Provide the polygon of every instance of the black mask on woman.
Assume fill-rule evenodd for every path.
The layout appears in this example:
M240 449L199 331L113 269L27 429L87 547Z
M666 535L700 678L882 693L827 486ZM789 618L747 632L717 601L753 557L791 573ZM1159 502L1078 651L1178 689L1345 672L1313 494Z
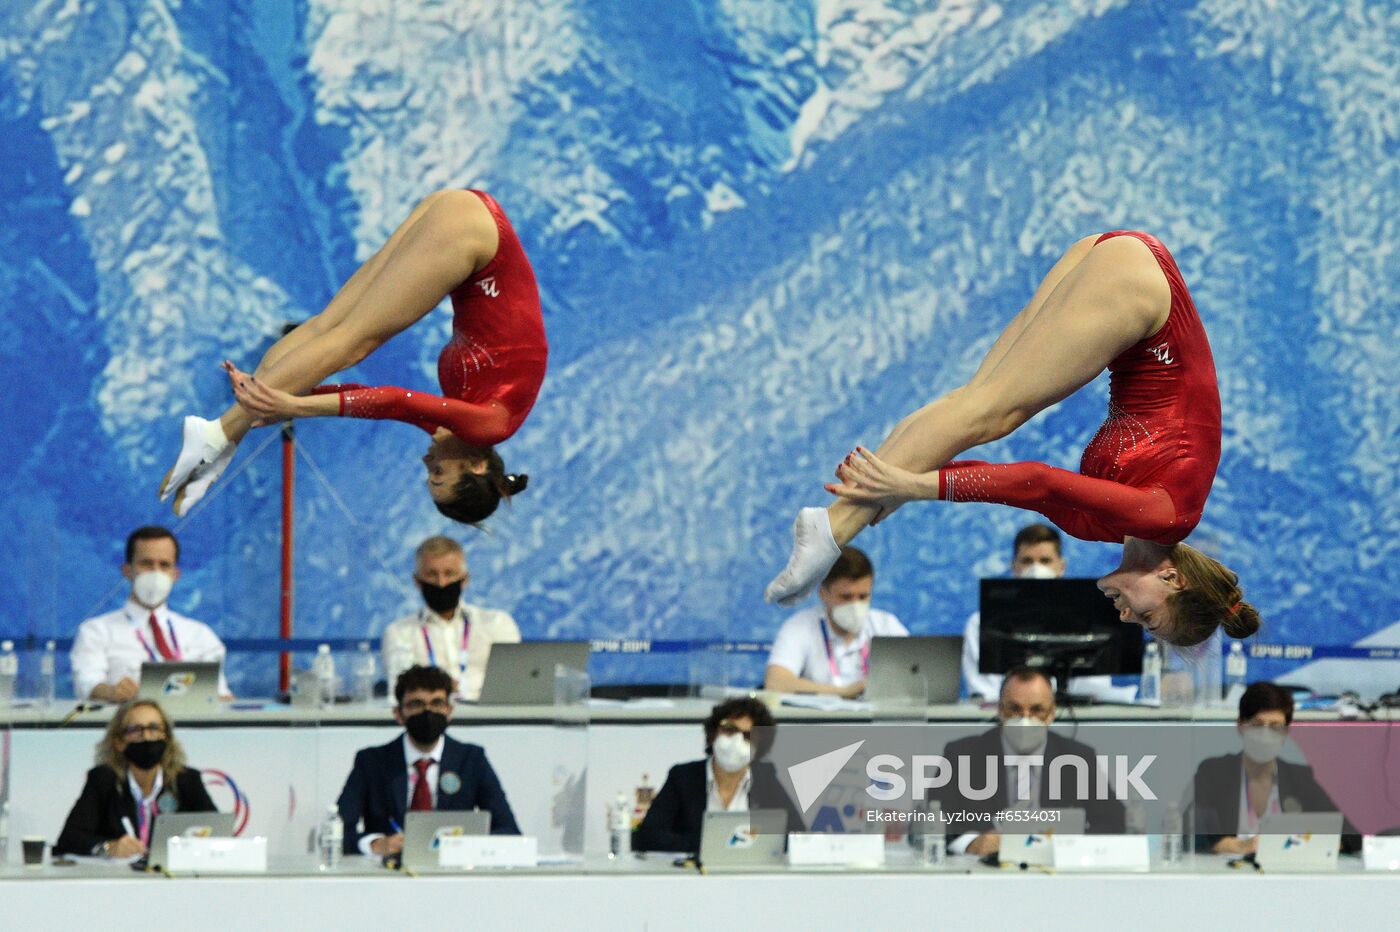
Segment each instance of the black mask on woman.
M421 746L435 744L445 731L448 726L448 717L442 713L425 710L408 717L404 721L405 729L415 743Z
M146 740L128 743L123 750L123 756L132 765L143 770L153 768L161 761L166 752L167 744L166 740Z
M443 586L439 586L420 580L416 580L426 604L432 611L442 614L455 610L460 600L464 580L458 580Z

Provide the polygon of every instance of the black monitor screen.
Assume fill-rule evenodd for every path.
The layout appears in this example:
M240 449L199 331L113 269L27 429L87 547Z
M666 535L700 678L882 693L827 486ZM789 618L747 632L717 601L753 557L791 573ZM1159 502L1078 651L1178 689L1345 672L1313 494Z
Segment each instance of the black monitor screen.
M1099 591L1093 578L1033 579L996 578L980 580L980 605L979 672L1001 674L1020 664L1044 668L1068 669L1074 675L1140 674L1144 644L1141 626L1121 621L1111 601Z

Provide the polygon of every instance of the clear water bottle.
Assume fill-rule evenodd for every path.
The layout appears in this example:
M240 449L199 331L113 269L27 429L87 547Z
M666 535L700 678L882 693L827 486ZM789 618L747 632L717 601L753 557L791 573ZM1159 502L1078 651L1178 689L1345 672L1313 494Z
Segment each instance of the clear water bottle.
M5 708L11 705L15 697L15 688L18 676L19 666L18 658L12 640L4 640L0 645L0 708Z
M0 803L0 866L9 862L9 847L10 804L8 798Z
M38 685L36 698L41 705L46 708L52 705L55 700L56 692L56 643L52 640L48 640L40 657Z
M344 827L336 805L328 805L327 812L318 832L319 868L324 871L332 871L338 868L343 849Z
M368 642L359 642L354 670L354 697L356 702L363 704L368 704L372 702L374 697L374 686L376 671L375 659Z
M1231 643L1226 660L1226 689L1225 698L1227 703L1237 703L1245 691L1248 671L1246 655L1240 642L1235 641Z
M1172 803L1167 803L1164 808L1162 822L1161 851L1161 857L1164 864L1173 865L1181 862L1183 855L1184 847L1182 815L1179 807Z
M1138 697L1140 703L1150 705L1161 705L1162 656L1158 643L1154 640L1149 640L1144 652Z
M609 854L610 858L621 858L631 853L631 816L632 806L625 792L620 791L609 811L609 825L610 847Z
M946 834L941 831L938 832L927 832L922 835L921 842L922 855L924 864L931 867L944 865L946 861Z
M313 661L313 670L317 684L318 696L318 702L324 708L329 708L333 706L335 699L335 682L336 678L335 663L329 644L323 644L318 645L316 656Z

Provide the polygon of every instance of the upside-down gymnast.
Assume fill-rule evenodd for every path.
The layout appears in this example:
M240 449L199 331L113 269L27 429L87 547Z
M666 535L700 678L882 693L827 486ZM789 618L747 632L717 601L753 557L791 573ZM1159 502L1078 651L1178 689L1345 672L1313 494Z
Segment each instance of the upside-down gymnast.
M1075 538L1124 544L1121 565L1098 582L1124 620L1140 624L1160 639L1183 647L1203 642L1222 624L1233 638L1247 637L1259 627L1258 611L1243 600L1236 573L1182 542L1199 522L1219 462L1222 418L1214 365L1204 329L1174 258L1156 238L1137 231L1116 231L1078 241L1055 263L1023 310L1007 326L969 382L904 418L874 454L860 446L836 468L839 481L825 487L839 498L826 509L802 508L794 524L794 548L787 566L767 587L766 598L787 605L802 600L835 560L842 545L907 502L920 499L996 502L1039 512ZM1078 474L1037 463L992 464L952 459L967 449L1006 436L1042 410L1066 398L1108 368L1111 374L1108 416L1084 452Z
M174 495L174 511L182 516L204 495L232 459L235 448L251 428L291 418L331 416L402 420L427 430L434 438L425 457L428 491L443 515L470 524L492 515L501 500L525 489L526 475L507 475L494 447L514 434L531 411L546 373L547 345L537 286L529 261L504 212L491 196L479 191L445 190L423 199L378 252L356 271L326 308L275 343L250 376L225 361L237 402L214 421L192 416L184 419L182 451L159 488L162 500ZM357 364L394 336L412 326L450 295L454 312L451 338L437 360L442 396L390 386L320 385L329 375Z

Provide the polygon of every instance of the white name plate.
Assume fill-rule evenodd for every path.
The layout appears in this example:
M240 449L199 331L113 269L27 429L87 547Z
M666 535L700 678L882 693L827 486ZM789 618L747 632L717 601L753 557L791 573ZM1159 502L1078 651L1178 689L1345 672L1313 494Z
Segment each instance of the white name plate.
M486 835L482 836L445 836L440 839L438 854L440 867L465 869L488 868L522 868L539 866L537 837L525 836Z
M266 837L242 838L216 837L190 837L174 836L167 841L167 870L171 872L216 873L264 873L267 869L267 841Z
M1400 836L1364 836L1362 852L1364 869L1368 871L1400 871Z
M1142 835L1056 835L1052 839L1054 868L1058 871L1112 871L1145 872L1149 870L1150 862L1148 838Z
M879 867L885 864L885 840L883 834L851 834L793 833L788 835L788 864L795 867L830 866L857 867Z

